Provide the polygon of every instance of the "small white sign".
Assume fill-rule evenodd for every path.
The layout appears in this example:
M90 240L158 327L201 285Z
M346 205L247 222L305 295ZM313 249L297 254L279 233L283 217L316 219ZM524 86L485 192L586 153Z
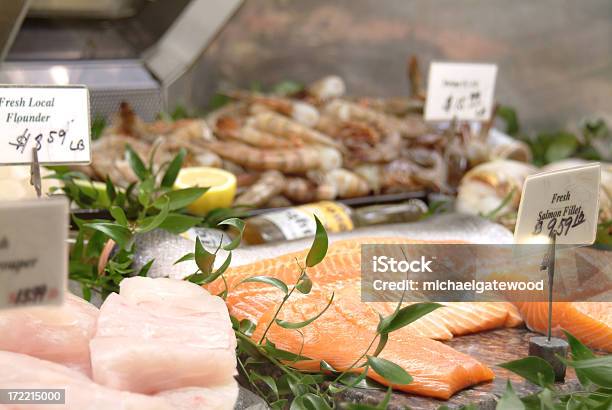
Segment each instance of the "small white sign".
M545 243L550 237L555 236L557 244L584 245L590 245L595 241L599 209L599 194L601 167L599 163L594 163L589 165L536 174L528 176L524 184L518 212L518 217L514 236L516 244Z
M86 164L91 161L90 134L89 93L85 86L32 86L0 85L0 164L29 164L32 160L32 148L36 149L39 162L43 164Z
M454 119L466 121L485 121L490 118L492 111L497 70L497 66L492 64L453 63L438 62L431 62L429 71L425 115L425 121L449 121Z
M23 201L10 201L0 203L0 309L36 305L58 305L62 303L68 272L67 262L68 258L67 238L69 225L68 204L66 197Z

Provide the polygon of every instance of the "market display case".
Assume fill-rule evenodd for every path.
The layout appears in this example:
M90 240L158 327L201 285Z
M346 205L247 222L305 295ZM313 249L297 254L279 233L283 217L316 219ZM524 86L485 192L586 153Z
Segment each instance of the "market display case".
M265 409L608 408L612 402L609 353L612 349L612 164L610 38L612 10L607 1L570 2L428 1L130 0L28 0L0 3L0 335L0 365L16 370L0 375L0 408L48 403L60 408L225 409Z

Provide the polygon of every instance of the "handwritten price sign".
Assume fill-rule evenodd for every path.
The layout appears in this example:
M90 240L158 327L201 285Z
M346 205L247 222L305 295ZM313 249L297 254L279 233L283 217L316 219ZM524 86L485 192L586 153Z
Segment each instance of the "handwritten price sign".
M469 121L483 121L488 120L492 112L497 66L492 64L476 64L435 62L430 65L427 93L427 99L425 107L425 119L429 121L449 121L453 119Z
M89 96L87 88L80 86L5 86L0 86L0 164L29 164L32 159L32 149L36 149L40 164L57 164L80 163L85 164L91 162L90 143Z
M600 178L600 166L597 162L588 165L532 175L527 178L524 185L515 232L515 243L531 243L538 242L534 238L550 237L555 236L557 244L586 245L592 244L595 239L599 207L598 203Z
M0 309L33 305L58 305L62 303L68 274L67 257L68 253L67 244L69 215L68 210L68 201L64 198L54 198L23 201L10 201L0 203Z

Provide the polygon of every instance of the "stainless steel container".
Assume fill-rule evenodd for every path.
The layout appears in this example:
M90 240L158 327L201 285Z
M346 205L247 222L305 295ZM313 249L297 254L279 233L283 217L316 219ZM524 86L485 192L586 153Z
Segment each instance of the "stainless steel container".
M39 17L67 17L90 18L107 18L114 19L130 17L136 14L144 4L146 0L31 0L29 15Z

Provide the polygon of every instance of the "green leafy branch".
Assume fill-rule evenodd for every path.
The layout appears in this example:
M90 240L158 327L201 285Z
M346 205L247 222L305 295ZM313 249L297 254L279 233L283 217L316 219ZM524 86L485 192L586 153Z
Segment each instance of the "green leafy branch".
M304 373L296 368L296 362L313 360L301 354L304 346L303 335L300 330L322 317L334 302L333 292L324 308L315 315L301 322L292 322L280 319L283 307L296 291L305 295L311 292L313 284L306 271L323 261L328 249L328 236L320 220L315 215L316 231L314 239L303 266L296 260L300 273L295 282L289 286L278 278L267 276L255 276L244 279L237 286L246 283L262 283L276 288L283 296L261 335L256 341L252 337L257 325L246 319L239 321L232 317L232 321L238 342L238 365L241 376L273 409L331 409L337 407L336 396L349 388L381 388L381 385L368 379L368 372L372 370L392 384L410 384L412 377L401 367L389 360L379 357L385 346L391 333L404 327L441 306L435 303L417 303L402 307L402 299L392 314L385 317L381 315L377 329L367 349L347 368L342 371L337 370L327 362L321 360L319 372ZM195 253L184 256L181 260L198 259L197 255L203 255L198 265L199 271L189 277L190 281L202 284L209 283L220 277L225 280L222 272L214 271L211 266L215 253L202 252L201 246L196 242ZM302 335L302 344L298 353L290 352L279 348L267 337L272 326L278 326L288 330L294 330ZM347 403L344 407L352 409L385 409L391 397L391 388L387 388L387 395L377 407ZM222 296L227 296L227 282Z
M541 166L568 158L580 158L588 160L608 161L612 160L612 132L605 121L600 118L584 120L576 132L561 130L549 132L541 132L534 135L528 135L521 132L517 114L513 108L506 106L500 106L496 114L506 123L506 133L527 143L532 151L534 165Z
M597 356L569 332L565 332L571 349L571 359L559 358L568 366L574 369L583 389L570 393L558 391L554 386L555 376L552 366L541 358L532 356L498 365L543 388L539 393L522 398L518 397L509 380L504 393L498 402L496 410L529 410L534 409L555 410L559 409L576 410L607 410L612 408L612 355Z
M126 145L126 159L138 180L124 189L115 185L108 177L104 184L91 181L87 175L62 168L56 168L54 173L48 177L62 181L61 187L54 190L62 190L68 198L82 208L96 208L107 209L112 219L108 220L97 219L86 221L73 215L73 221L79 230L70 254L70 278L77 281L81 284L84 297L89 300L92 290L101 293L103 297L112 292L117 291L120 281L125 277L135 275L145 275L154 261L147 263L139 272L135 272L132 267L134 251L133 246L136 235L144 234L158 228L174 233L180 233L203 222L201 218L184 214L184 208L205 193L208 188L190 188L178 190L172 189L183 162L186 153L183 149L171 160L157 169L153 166L154 153L152 153L147 165L130 146ZM105 249L110 253L108 262L104 267L97 267L98 260ZM115 244L116 248L111 253L109 248Z

